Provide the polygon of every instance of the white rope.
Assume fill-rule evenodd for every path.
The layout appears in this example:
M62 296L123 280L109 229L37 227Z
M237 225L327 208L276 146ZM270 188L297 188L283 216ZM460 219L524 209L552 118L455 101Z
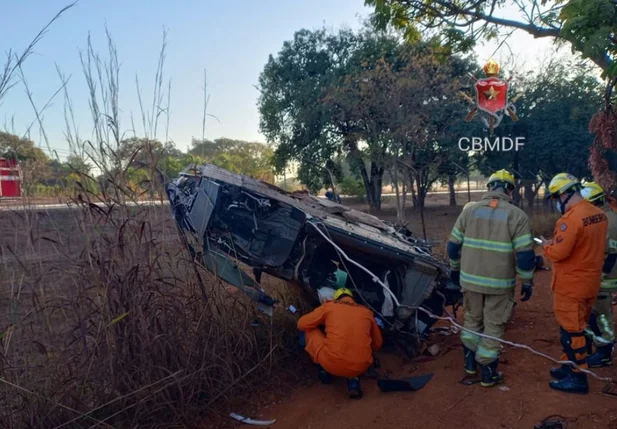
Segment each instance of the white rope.
M389 293L397 306L401 305L399 301L393 292L373 273L365 267L357 262L353 260L338 246L319 229L316 224L312 222L307 222L312 226L313 226L320 235L337 250L339 254L343 256L347 261L353 264L371 276L373 281L377 283ZM322 225L324 224L320 222ZM350 273L347 274L351 275Z
M600 376L591 371L580 367L573 362L568 360L564 361L555 359L543 353L537 351L527 345L516 343L482 333L476 332L463 326L458 323L450 316L447 317L437 316L425 308L419 307L408 307L413 309L420 310L434 319L446 321L455 327L483 338L490 339L510 346L515 348L519 348L527 350L534 354L561 365L571 365L582 372L590 375L599 381L612 382L613 378ZM338 246L319 229L316 224L312 222L307 222L315 228L326 241L330 244L348 261L364 271L371 276L372 280L377 283L392 296L397 306L402 306L394 294L377 276L365 267L352 259Z

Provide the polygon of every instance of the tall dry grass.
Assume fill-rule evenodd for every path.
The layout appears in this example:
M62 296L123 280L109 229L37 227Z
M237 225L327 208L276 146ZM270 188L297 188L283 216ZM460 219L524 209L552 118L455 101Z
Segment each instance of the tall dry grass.
M200 263L191 259L181 243L168 206L133 206L146 193L164 198L162 183L156 180L157 154L146 146L138 148L129 160L120 157L123 136L118 106L119 64L114 43L108 34L108 60L98 55L90 42L82 57L95 131L92 141L80 141L73 132L72 148L78 147L106 180L96 180L85 171L74 171L82 178L71 191L73 208L61 210L37 209L24 201L24 209L0 214L0 428L36 428L147 427L196 426L203 414L251 387L298 357L296 342L296 318L284 309L289 303L301 308L302 300L285 283L271 280L265 289L281 301L272 318L259 313L243 294L237 293L204 270ZM154 137L161 112L169 116L169 106L161 106L165 41L156 75L152 111L141 110L146 138ZM140 151L148 154L149 163L139 166L148 172L138 191L129 185L128 170L136 167L132 162ZM83 185L86 181L102 185L97 190Z
M78 210L42 213L23 212L12 215L10 225L4 225L3 237L13 229L13 244L3 238L2 340L0 347L0 374L3 384L0 396L0 426L10 428L93 427L132 427L163 422L190 425L219 400L247 387L284 360L294 356L295 318L283 310L276 311L272 320L258 313L242 294L234 293L187 258L165 208L98 208L84 206ZM297 299L287 297L285 288L281 285L279 299L298 305Z

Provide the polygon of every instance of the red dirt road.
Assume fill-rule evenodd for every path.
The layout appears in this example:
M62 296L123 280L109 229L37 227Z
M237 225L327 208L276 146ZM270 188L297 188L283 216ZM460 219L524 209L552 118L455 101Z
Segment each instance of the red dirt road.
M462 354L458 335L434 337L433 341L441 344L439 356L431 359L423 356L417 359L424 362L405 363L394 353L382 352L380 356L382 366L380 373L388 369L393 377L434 373L434 377L423 390L414 392L380 393L375 380L362 379L364 398L358 402L347 398L345 384L341 379L332 385L321 385L317 382L311 386L298 388L280 404L260 409L259 415L249 417L278 420L272 427L278 429L299 429L438 428L476 429L531 428L549 415L560 414L570 419L569 428L585 429L598 428L617 428L617 397L604 396L601 392L604 382L591 380L591 393L585 396L555 392L548 387L550 362L525 350L506 348L502 353L500 369L505 373L505 390L483 388L478 385L466 386L458 383L462 376ZM537 274L534 295L527 303L518 302L513 319L507 326L506 339L530 345L539 351L558 357L560 353L557 325L553 318L551 302L552 298L549 286L550 272L544 271ZM603 376L617 376L617 366L596 371ZM457 315L462 318L462 308Z

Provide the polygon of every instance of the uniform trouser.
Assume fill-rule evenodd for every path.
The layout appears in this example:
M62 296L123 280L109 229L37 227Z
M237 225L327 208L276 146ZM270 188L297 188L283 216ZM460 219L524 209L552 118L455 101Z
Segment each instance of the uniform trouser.
M597 298L574 298L554 292L554 310L556 319L560 327L560 340L563 352L560 360L569 360L574 362L581 368L587 368L587 342L585 332L590 315L595 302Z
M326 337L325 333L320 328L316 329L305 331L305 337L306 345L305 349L310 356L314 363L319 364L325 371L334 376L350 378L357 377L366 372L372 363L368 363L360 368L356 362L346 364L337 359L333 358L328 351L324 344Z
M506 324L510 318L515 304L514 297L514 289L505 294L495 295L485 294L469 291L464 291L464 327L472 331L485 334L502 340ZM501 345L498 341L481 337L470 332L463 330L461 334L461 340L465 346L476 353L476 361L481 365L487 365L498 359L501 351Z
M615 328L613 320L612 307L611 303L612 299L611 292L605 291L601 291L598 295L597 299L592 309L591 316L589 320L589 324L592 331L592 335L593 341L596 347L600 347L612 344L615 340Z

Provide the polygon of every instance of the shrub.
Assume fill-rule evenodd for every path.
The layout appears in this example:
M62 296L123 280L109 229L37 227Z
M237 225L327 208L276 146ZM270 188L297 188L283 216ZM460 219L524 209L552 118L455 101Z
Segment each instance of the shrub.
M360 198L364 198L366 194L364 185L362 181L353 176L345 176L339 185L340 189L339 193L346 195L355 197Z

